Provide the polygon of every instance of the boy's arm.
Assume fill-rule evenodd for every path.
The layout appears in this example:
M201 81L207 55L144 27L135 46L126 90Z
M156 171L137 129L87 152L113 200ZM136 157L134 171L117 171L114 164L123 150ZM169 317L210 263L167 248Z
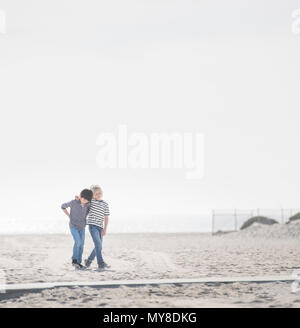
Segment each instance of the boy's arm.
M61 205L61 208L66 215L70 218L70 214L68 210L66 209L72 206L71 205L72 201L69 202L65 203Z
M108 204L106 204L104 219L104 227L102 232L102 236L105 236L107 231L107 229L109 218L110 212Z
M62 209L65 214L70 218L70 214L68 210L66 209Z
M106 215L104 217L104 227L102 232L102 236L105 236L107 231L108 221L109 221L109 217L110 216Z

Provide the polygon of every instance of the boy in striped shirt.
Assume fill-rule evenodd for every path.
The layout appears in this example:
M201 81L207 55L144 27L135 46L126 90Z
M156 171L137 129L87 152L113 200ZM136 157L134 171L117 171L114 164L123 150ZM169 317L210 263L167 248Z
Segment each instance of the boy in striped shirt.
M99 185L94 185L90 188L93 192L93 198L91 201L89 213L87 217L87 223L89 226L89 230L94 243L94 248L89 257L85 261L85 266L89 267L94 259L97 258L98 268L103 270L109 266L104 262L102 255L102 245L103 237L107 233L108 220L110 213L108 204L102 200L103 192Z

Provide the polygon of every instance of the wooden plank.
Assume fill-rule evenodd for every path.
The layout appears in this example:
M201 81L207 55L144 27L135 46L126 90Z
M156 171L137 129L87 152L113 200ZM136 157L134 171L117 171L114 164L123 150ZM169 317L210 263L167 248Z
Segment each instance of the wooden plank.
M257 283L280 282L287 282L296 280L290 275L288 276L256 276L234 277L213 277L191 278L163 279L154 279L132 280L119 280L97 281L90 281L60 282L38 283L12 284L8 284L0 286L0 290L4 290L7 292L11 291L36 290L40 290L52 288L63 287L84 286L108 288L110 287L131 286L161 285L170 284L184 284L219 283L229 283L248 282Z

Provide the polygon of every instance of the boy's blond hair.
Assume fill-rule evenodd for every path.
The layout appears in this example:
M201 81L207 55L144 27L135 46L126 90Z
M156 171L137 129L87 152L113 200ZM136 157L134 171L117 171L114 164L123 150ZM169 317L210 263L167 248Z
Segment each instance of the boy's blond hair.
M91 189L93 193L98 190L100 190L102 193L102 190L100 186L98 185L93 185L89 188Z

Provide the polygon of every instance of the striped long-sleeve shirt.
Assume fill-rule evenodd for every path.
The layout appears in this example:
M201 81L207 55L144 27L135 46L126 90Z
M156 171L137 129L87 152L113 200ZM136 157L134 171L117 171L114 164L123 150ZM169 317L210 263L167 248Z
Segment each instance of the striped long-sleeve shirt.
M101 200L96 200L94 199L91 201L89 213L87 219L87 224L90 225L95 225L100 227L103 228L104 222L104 216L106 216L110 215L109 208L108 204L105 201Z

